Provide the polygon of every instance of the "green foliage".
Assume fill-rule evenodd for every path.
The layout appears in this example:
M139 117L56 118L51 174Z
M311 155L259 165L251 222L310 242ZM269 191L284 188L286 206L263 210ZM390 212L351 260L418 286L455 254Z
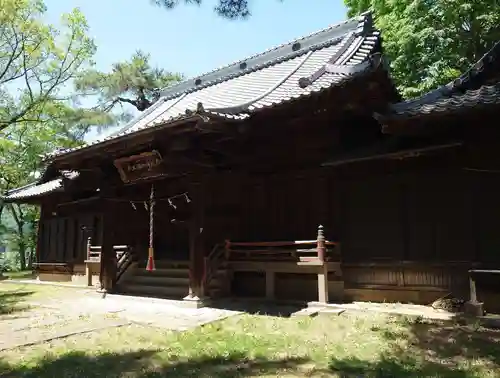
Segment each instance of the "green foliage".
M41 0L0 0L0 193L33 182L41 172L41 156L60 147L70 147L80 144L87 131L94 126L104 127L114 122L114 116L97 109L87 109L80 106L81 93L72 90L74 79L93 66L92 58L96 49L93 40L86 35L88 28L84 15L77 9L61 16L62 27L58 29L44 22L45 5ZM18 253L19 268L24 269L30 262L35 249L35 234L38 209L32 206L0 203L0 221L10 217L10 222L0 222L3 235Z
M222 17L232 20L240 19L244 19L250 16L250 5L248 0L218 0L214 8L215 13ZM169 9L175 8L177 6L182 2L189 5L201 5L202 0L150 0L155 4L164 8Z
M84 15L77 9L60 17L64 28L58 30L53 26L43 22L45 7L41 0L0 0L0 132L11 126L16 126L23 123L35 123L52 121L53 116L68 117L78 123L75 118L84 116L81 111L71 112L71 106L76 97L67 90L76 74L91 67L91 60L96 48L93 41L86 34L88 27ZM62 113L60 107L66 107ZM64 121L59 125L65 125Z
M500 40L500 4L493 1L475 0L344 0L350 17L370 9L375 13L377 25L382 32L385 50L391 62L392 74L402 94L407 98L419 95L449 82L465 71L490 49L496 41Z
M0 190L3 191L31 183L41 171L40 162L40 156L60 145L70 146L76 143L75 139L65 137L57 132L58 122L30 123L21 123L7 133L5 138L0 139L0 163L2 167L0 171ZM33 206L18 204L4 204L3 229L4 238L17 254L16 262L18 269L24 270L33 260L36 242L36 223L38 216L38 208ZM5 222L6 217L10 218L11 222Z
M137 51L128 62L121 62L114 64L110 73L104 73L94 70L90 70L83 73L75 82L77 90L83 92L88 95L96 95L99 99L100 109L108 112L117 104L127 103L135 106L138 110L142 111L148 108L158 97L159 89L167 87L178 82L183 79L183 75L176 73L172 73L162 69L152 67L150 63L150 55L146 54L141 51Z

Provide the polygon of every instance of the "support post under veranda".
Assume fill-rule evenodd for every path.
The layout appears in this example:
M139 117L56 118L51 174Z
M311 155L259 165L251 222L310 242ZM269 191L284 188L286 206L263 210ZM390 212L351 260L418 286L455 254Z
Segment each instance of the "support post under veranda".
M112 205L111 201L106 204L106 211L103 220L103 239L101 248L100 267L100 272L99 276L100 284L100 292L105 293L112 291L115 283L116 273L116 255L113 247L114 243L115 221L116 213L116 207Z
M193 184L192 201L192 213L189 225L189 294L183 299L192 303L197 307L203 306L205 298L205 290L203 281L204 261L204 202L203 198L204 190L203 180Z

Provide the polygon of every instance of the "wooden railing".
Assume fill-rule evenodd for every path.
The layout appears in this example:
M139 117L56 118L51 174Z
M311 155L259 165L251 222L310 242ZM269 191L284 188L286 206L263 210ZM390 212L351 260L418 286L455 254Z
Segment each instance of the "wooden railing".
M101 260L101 255L102 247L100 246L96 246L91 244L92 240L90 236L87 240L87 255L86 260L89 262L100 262Z
M116 254L117 262L116 279L117 283L121 277L134 261L135 260L135 256L132 249L129 246L124 245L120 246L114 246Z
M116 276L115 280L118 281L123 274L125 272L135 259L135 256L131 247L127 245L116 245L112 247L115 252L116 260ZM100 263L102 255L102 246L92 245L91 243L92 241L90 237L87 240L87 263Z
M310 262L317 261L321 262L330 261L340 261L340 244L336 242L324 240L323 227L319 225L317 240L283 241L257 242L240 242L226 241L224 246L226 259L229 260L233 259L242 260L293 260L299 262Z
M204 269L202 281L202 292L208 289L211 282L217 274L218 270L223 266L226 261L226 250L222 244L216 244L209 254L204 259Z
M228 241L225 249L228 259L268 259L308 261L311 260L318 260L329 261L334 259L334 254L338 254L339 243L326 241L325 255L321 258L318 253L316 245L316 241L310 241L295 241L251 242L234 242Z
M299 265L324 265L325 262L332 261L340 261L340 243L325 240L323 232L323 227L319 226L316 240L286 241L254 242L236 242L227 240L222 244L216 244L209 254L204 259L204 269L202 283L203 289L207 289L221 267L229 260L266 260L271 261L276 260L295 261Z
M42 263L33 263L34 270L39 273L60 273L69 274L73 272L73 263L69 262L44 262Z

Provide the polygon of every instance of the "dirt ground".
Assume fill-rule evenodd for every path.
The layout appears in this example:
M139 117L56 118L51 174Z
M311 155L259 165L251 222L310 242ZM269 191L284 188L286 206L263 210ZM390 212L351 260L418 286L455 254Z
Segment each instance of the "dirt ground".
M141 299L108 295L104 298L93 290L62 287L23 284L1 283L0 288L0 351L25 346L31 345L77 334L81 334L135 323L170 330L186 330L239 313L238 312L218 309L206 308L197 309L181 308L164 301Z

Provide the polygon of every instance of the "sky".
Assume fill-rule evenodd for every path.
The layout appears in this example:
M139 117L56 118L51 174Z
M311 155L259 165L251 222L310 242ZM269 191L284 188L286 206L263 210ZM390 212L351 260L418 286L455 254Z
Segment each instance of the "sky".
M86 17L90 28L89 34L93 37L98 47L95 59L98 70L109 71L113 63L126 60L138 49L150 54L152 64L170 71L181 73L188 77L196 76L297 38L314 32L346 19L346 10L342 0L250 0L252 16L246 20L229 21L218 16L212 11L216 0L205 0L200 7L182 4L171 11L156 7L150 0L44 0L48 9L47 18L50 23L57 24L62 13L67 12L76 7L80 8Z

